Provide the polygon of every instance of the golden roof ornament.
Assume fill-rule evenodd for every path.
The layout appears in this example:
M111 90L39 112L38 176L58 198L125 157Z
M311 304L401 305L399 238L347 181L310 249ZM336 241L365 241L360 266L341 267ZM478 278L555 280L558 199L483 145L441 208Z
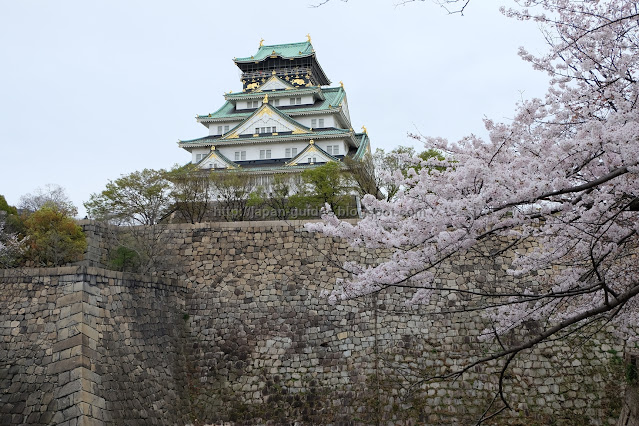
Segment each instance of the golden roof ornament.
M365 134L367 134L367 130L365 126L362 126L362 129Z
M273 70L272 73L272 75L276 75L277 74L276 70Z
M309 143L310 145L314 145L314 141L312 138Z
M262 38L261 39L259 43L259 47L262 47L265 40Z
M216 149L215 146L211 146L210 150L213 151Z
M340 81L339 83L341 88L343 89L344 88L344 84L343 81Z
M269 103L268 102L268 94L265 94L264 98L263 99L263 104Z
M307 40L310 44L311 42L311 38L310 33L307 33L306 38L307 36Z

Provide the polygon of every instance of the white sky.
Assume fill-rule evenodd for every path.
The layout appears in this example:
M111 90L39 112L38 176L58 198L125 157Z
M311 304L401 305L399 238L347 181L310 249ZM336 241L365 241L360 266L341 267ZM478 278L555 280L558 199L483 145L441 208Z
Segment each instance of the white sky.
M231 58L254 55L261 37L269 44L305 41L309 32L320 63L334 86L344 81L354 130L366 124L374 149L413 144L406 132L457 139L470 133L484 134L482 117L503 121L511 117L517 100L544 95L547 78L519 59L516 49L523 44L535 52L545 49L536 25L504 18L497 10L502 1L472 0L464 16L451 15L427 0L395 8L392 0L335 0L319 8L311 8L312 0L226 1L213 0L151 1L0 0L0 191L10 204L17 205L21 196L49 183L61 184L84 216L83 200L104 189L107 181L142 168L167 168L190 161L190 154L176 146L177 140L206 136L207 129L194 121L194 115L213 112L223 104L223 92L242 90L238 70Z

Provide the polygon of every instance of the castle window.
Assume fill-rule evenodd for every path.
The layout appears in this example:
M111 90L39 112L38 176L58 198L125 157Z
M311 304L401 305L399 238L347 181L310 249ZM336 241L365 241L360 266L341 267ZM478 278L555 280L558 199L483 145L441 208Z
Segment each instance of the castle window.
M324 126L324 119L319 119L319 128L323 128Z
M275 106L279 106L279 101L281 100L277 99L274 99L269 101L271 105Z
M267 150L260 150L260 159L270 159L271 157L271 150L269 149L265 149Z
M246 160L246 151L235 151L235 161L241 161Z
M206 155L207 154L196 154L196 162L200 162Z
M287 158L291 158L296 156L297 154L297 148L286 148L285 151L285 157Z
M223 126L219 125L221 126L217 126L217 133L218 135L222 135L223 133Z
M257 108L259 105L259 101L255 100L251 101L248 101L247 104L247 108Z
M224 133L227 133L229 130L229 125L225 125L224 128Z
M290 103L290 105L300 105L301 103L301 97L293 97L289 99Z
M339 155L339 145L331 145L327 146L327 153L331 155Z
M317 119L311 119L311 126L312 128L316 128L317 126Z
M260 134L271 133L275 133L276 131L276 127L274 126L272 127L256 127L255 129L255 133Z

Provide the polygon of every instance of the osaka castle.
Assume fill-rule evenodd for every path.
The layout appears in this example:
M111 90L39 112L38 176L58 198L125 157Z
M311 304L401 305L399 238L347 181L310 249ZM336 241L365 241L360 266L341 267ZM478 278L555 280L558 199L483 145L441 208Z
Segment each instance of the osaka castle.
M355 132L351 123L346 93L342 82L334 88L319 63L309 35L308 41L288 44L266 45L261 41L258 50L252 56L233 59L241 73L242 91L225 93L225 103L215 112L196 116L197 121L208 128L208 135L197 139L178 141L179 146L192 154L191 162L201 169L233 170L256 175L265 185L274 174L296 172L332 161L339 162L347 156L359 161L370 149L370 143L365 127L362 134Z

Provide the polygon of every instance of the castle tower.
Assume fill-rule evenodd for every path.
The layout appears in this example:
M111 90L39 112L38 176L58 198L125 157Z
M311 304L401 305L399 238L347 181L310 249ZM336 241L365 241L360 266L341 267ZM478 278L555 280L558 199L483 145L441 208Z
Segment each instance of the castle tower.
M275 45L264 45L262 40L256 53L249 57L233 59L241 72L242 91L225 93L225 103L216 112L196 117L197 121L209 129L209 134L201 138L177 142L179 146L192 154L192 163L203 169L233 170L268 177L278 173L293 173L331 161L339 162L346 156L359 160L370 150L370 143L367 133L355 133L351 123L346 94L343 84L329 88L330 82L318 61L309 36L306 42Z

